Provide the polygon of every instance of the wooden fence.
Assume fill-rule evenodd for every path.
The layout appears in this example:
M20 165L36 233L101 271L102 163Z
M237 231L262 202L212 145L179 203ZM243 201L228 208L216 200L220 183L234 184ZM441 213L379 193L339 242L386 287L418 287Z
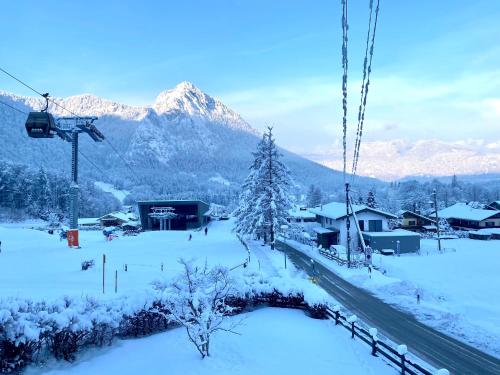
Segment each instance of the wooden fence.
M335 325L339 325L349 330L353 339L357 337L367 344L371 347L371 354L374 356L381 355L401 370L401 374L418 375L435 375L436 373L429 370L408 358L404 352L400 354L397 349L388 344L377 337L376 333L372 334L367 330L348 317L344 315L337 309L328 309L327 314L335 323ZM445 373L444 369L440 372Z

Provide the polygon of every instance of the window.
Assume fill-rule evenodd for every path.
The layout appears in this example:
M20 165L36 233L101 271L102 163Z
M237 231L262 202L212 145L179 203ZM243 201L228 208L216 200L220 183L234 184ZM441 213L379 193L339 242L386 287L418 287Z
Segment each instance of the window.
M488 227L493 227L495 224L495 222L491 221L487 221L486 223L485 221L485 226Z
M411 226L415 226L416 225L416 221L414 220L409 220L408 225Z
M361 231L362 231L366 230L364 228L364 220L359 220L359 227Z
M369 232L381 232L382 230L382 220L369 220Z

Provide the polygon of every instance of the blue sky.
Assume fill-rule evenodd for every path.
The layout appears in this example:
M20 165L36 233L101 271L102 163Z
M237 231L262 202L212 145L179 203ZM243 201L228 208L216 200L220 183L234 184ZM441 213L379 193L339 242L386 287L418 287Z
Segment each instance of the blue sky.
M191 81L202 90L221 99L256 127L261 128L267 123L274 124L280 144L301 153L326 151L340 138L340 48L341 44L340 1L52 1L19 1L3 2L0 17L1 44L0 66L18 75L40 90L56 96L66 96L87 92L130 104L141 105L153 102L158 93L184 80ZM500 1L427 0L413 1L382 1L366 123L366 140L409 139L413 140L435 138L450 141L476 139L499 141L500 134ZM350 2L350 93L351 119L358 103L362 55L368 12L368 0ZM32 94L4 76L0 76L0 89L19 94Z

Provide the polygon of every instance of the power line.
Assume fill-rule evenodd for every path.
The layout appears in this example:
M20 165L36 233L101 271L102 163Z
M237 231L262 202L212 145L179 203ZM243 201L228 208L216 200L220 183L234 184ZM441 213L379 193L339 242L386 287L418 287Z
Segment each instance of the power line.
M79 154L86 159L86 161L90 164L105 177L106 177L106 173L102 171L102 169L98 167L95 163L93 163L91 159L86 156L81 150L78 150ZM2 101L0 101L0 103L20 113L27 115L29 115L29 113L27 112L14 107ZM11 151L11 154L17 157L18 156L14 155ZM41 166L40 163L39 166Z
M28 113L24 111L14 107L10 105L9 104L2 101L0 101L0 104L2 104L7 107L20 113L28 115Z
M52 103L58 107L64 110L78 118L82 118L79 115L61 105L55 101L51 98L46 96L23 81L15 76L4 69L0 67L0 71L4 73L21 84L34 92L39 95L45 98ZM140 182L140 179L130 165L126 160L117 150L107 138L104 139L118 156L122 161L134 177L136 178L137 182Z
M359 139L357 143L357 151L355 155L355 159L353 162L353 175L355 175L357 171L357 167L359 158L360 148L363 131L363 127L365 116L367 96L370 83L370 78L371 70L374 48L375 38L378 20L379 10L379 4L380 0L377 0L377 3L375 11L375 17L373 31L371 38L370 52L370 56L367 71L367 78L364 93L364 97L362 101L362 110L360 118ZM370 1L370 12L372 11L373 1Z
M89 158L79 150L78 149L79 154L84 157L85 160L90 164L98 171L104 176L102 177L106 177L106 173L99 167Z

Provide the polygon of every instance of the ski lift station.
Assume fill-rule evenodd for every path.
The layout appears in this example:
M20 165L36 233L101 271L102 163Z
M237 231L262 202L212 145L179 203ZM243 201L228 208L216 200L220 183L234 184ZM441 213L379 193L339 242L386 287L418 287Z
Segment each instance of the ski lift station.
M203 201L197 200L156 200L152 201L139 201L138 206L142 228L146 231L159 230L186 230L199 228L207 224L210 218L209 213L209 205Z

